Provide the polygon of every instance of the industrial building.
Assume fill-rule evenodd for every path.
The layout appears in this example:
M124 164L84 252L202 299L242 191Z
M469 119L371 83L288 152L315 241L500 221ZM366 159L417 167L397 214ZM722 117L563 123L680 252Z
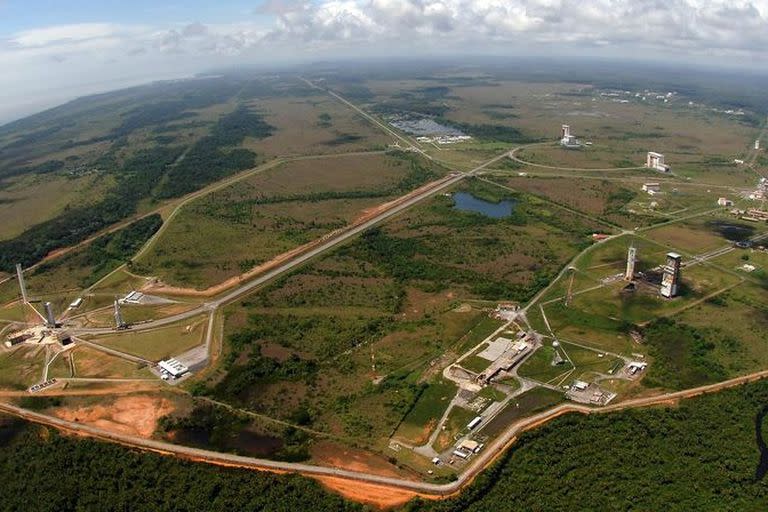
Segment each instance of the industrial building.
M672 298L678 295L681 276L681 266L682 256L673 252L671 252L666 255L666 262L663 268L663 273L660 294L666 298Z
M29 333L17 333L9 336L5 342L5 346L8 348L11 348L28 340L33 338L33 334Z
M643 184L642 189L642 191L643 191L650 195L655 195L661 192L661 188L659 183L655 182L650 182Z
M665 162L665 158L663 154L655 152L648 152L647 156L646 167L661 172L666 173L670 173L670 168Z
M491 365L482 372L477 378L478 383L482 384L486 384L490 383L492 379L502 371L509 371L514 367L523 361L532 350L533 346L523 339L513 342L506 338L501 337L489 343L488 348L478 354L478 357L492 361Z
M169 375L175 379L179 378L188 372L189 368L177 360L172 358L167 360L161 361L157 364L161 369L163 373Z
M747 216L741 217L747 220L764 221L768 221L768 211L754 208L747 210L746 215Z
M570 125L563 124L561 127L561 134L560 143L563 147L570 148L576 148L580 147L580 143L576 137L570 133Z

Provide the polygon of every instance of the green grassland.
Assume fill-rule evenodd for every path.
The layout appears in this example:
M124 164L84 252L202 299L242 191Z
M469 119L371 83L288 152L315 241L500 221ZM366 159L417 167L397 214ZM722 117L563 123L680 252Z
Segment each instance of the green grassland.
M394 439L402 439L415 446L419 446L425 443L450 402L455 396L457 389L456 385L452 382L439 379L427 385L409 412L405 416L394 435Z
M617 225L623 228L645 227L671 220L677 217L715 208L717 199L724 195L729 196L731 191L713 190L686 184L678 181L661 180L663 194L650 196L641 190L643 183L650 181L660 181L653 177L628 175L620 177L596 176L563 177L559 176L513 176L496 172L494 179L512 188L540 196L560 205L577 210L601 220L609 225Z
M86 378L143 378L148 379L154 377L146 366L108 355L86 346L78 346L60 355L49 368L49 378L67 378L71 377Z
M68 318L85 327L114 327L113 305L114 295L87 296L81 309L87 309L85 313L70 314ZM198 305L193 303L170 303L155 305L142 305L126 304L121 307L122 316L125 322L129 324L141 323L162 318L187 311Z
M300 94L271 97L262 97L252 100L251 104L262 112L267 123L277 128L274 134L262 140L246 140L245 147L259 154L264 154L269 157L277 156L315 155L384 149L393 141L391 136L384 134L381 130L362 118L354 111L337 100L319 91L306 91Z
M157 361L178 355L189 349L202 344L204 340L207 324L207 317L196 317L181 323L144 331L133 331L129 330L116 333L112 335L99 337L92 341L113 349L146 358L152 361Z
M494 437L500 434L511 424L518 420L535 413L546 409L563 401L565 396L561 393L544 387L535 387L511 400L493 419L482 428L481 433L490 437Z
M525 377L546 383L551 383L559 377L563 377L575 367L569 362L564 352L560 349L549 345L546 345L541 347L522 364L519 369L519 375ZM556 365L552 364L556 351L564 361L560 364Z
M135 270L148 275L154 275L171 284L204 288L240 274L276 256L345 226L362 214L364 210L387 201L443 174L445 169L408 155L396 154L360 155L293 161L259 174L204 197L183 208L160 238L136 263Z
M743 186L754 183L754 175L733 165L733 158L743 155L759 130L750 120L720 114L673 99L670 103L634 100L627 103L614 102L589 85L509 80L497 73L493 76L456 79L448 77L429 80L376 78L350 85L350 92L361 91L357 100L383 113L419 113L463 129L477 138L471 143L441 150L425 146L432 156L459 160L456 155L464 150L472 152L493 139L513 143L538 140L556 140L561 123L571 124L572 130L582 141L591 141L593 145L577 151L563 149L555 145L537 146L520 151L519 157L541 164L568 167L593 168L643 166L647 151L658 151L665 154L675 173L683 178L694 178L716 185Z
M529 298L557 273L561 265L575 254L592 229L579 218L554 212L532 197L519 195L514 216L495 220L476 213L455 211L451 197L440 196L406 213L240 302L227 308L228 353L222 370L198 390L224 400L285 419L299 409L310 411L314 428L348 436L367 446L381 447L420 397L422 377L440 369L431 369L431 362L450 354L454 358L500 326L475 309L457 308L466 299L479 298L492 300ZM459 188L494 202L511 196L505 190L475 180Z
M33 174L10 179L0 189L0 217L4 220L0 226L0 240L13 238L32 226L45 221L76 205L83 206L98 201L110 187L111 179L102 177L96 172L79 175L66 175L62 173L42 176Z
M460 434L468 431L467 426L469 422L477 416L476 412L457 406L452 409L443 425L444 429L439 434L433 445L433 449L439 453L445 450L455 442L455 438Z
M39 347L27 346L21 346L10 350L4 350L0 354L0 387L8 389L14 389L16 390L25 389L41 380L44 361L43 351Z
M722 247L731 243L745 239L767 231L765 224L745 221L727 215L722 212L715 212L708 215L699 216L682 222L660 227L647 231L645 235L652 240L667 246L677 247L682 254L699 254Z

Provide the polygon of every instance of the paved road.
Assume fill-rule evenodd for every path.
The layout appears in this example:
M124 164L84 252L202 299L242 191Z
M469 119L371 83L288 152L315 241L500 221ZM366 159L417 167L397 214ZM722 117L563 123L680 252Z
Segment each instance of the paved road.
M505 152L480 165L466 173L459 173L448 177L434 186L408 198L367 221L349 229L279 266L265 273L215 300L205 303L198 307L179 314L167 317L135 326L132 330L136 331L152 329L177 322L197 316L205 312L209 312L234 301L244 295L287 272L292 270L321 254L339 245L395 215L438 193L450 188L467 177L479 172L496 162L508 156L509 152ZM87 334L101 334L113 332L110 328L72 328L72 332L82 335Z

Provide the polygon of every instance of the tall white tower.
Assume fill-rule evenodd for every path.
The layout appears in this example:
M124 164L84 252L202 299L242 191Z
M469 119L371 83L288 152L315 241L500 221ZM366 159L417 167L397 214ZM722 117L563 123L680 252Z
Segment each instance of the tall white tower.
M125 329L126 325L122 316L120 306L119 300L114 300L114 316L116 327L116 329Z
M625 278L626 281L634 281L636 258L636 249L633 245L628 250L627 261L626 265Z
M22 297L24 303L28 303L27 291L23 274L23 270L21 264L16 264L16 270L18 282Z
M51 302L45 302L44 307L45 311L46 323L49 328L56 328L56 321Z
M671 252L666 255L666 263L663 269L662 281L660 293L663 297L670 298L674 297L678 294L681 275L681 263L682 257L676 253Z

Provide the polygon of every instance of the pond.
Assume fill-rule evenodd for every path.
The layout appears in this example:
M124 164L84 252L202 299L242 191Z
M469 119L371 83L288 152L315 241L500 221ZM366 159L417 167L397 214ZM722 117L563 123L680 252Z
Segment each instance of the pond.
M506 200L495 203L479 199L467 192L458 192L453 195L454 204L454 208L461 211L469 211L482 214L492 218L500 218L509 217L512 213L516 202L512 200Z
M756 231L755 227L747 225L718 220L708 222L708 227L713 231L717 232L723 237L730 241L735 242L746 240L753 236Z

